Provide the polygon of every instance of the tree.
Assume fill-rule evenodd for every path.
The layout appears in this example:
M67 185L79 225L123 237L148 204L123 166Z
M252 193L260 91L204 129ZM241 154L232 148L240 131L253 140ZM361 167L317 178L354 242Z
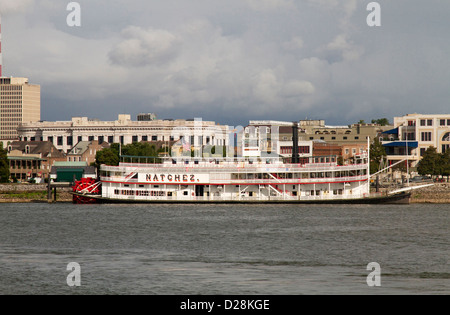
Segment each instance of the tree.
M374 142L371 144L370 149L370 170L371 174L373 174L379 171L380 166L382 159L386 157L386 152L384 147L381 143L378 138L375 138Z
M94 165L99 169L102 164L108 165L111 166L115 166L119 165L120 160L119 153L119 144L112 144L110 148L106 148L96 153L96 160Z
M382 119L373 119L372 122L373 124L377 124L382 126L386 126L390 125L390 123L389 119L385 118L380 118Z
M9 165L7 155L7 150L4 150L3 147L3 143L0 142L0 183L9 183L9 179L10 175Z
M158 153L155 145L145 142L142 142L138 143L133 143L122 147L122 155L132 156L145 157L157 157Z
M429 147L425 152L421 160L418 165L417 170L420 175L424 176L428 175L437 176L442 174L442 155L440 155L435 147Z
M447 150L446 152L441 155L441 166L442 174L440 175L447 176L447 181L450 181L450 150Z
M111 166L115 166L119 165L120 159L120 149L122 156L131 156L131 158L127 158L125 162L139 162L139 157L153 157L156 159L149 159L145 162L152 163L161 163L161 159L157 158L159 153L155 145L145 142L141 142L139 143L135 143L124 146L123 145L121 149L119 144L112 144L110 148L106 148L102 150L97 152L96 156L96 160L94 165L99 169L102 164Z
M136 163L143 160L138 157L152 158L154 159L148 159L144 162L153 163L161 163L161 159L157 158L159 155L158 151L155 145L145 142L138 143L133 143L122 147L122 156L132 156L132 158L126 158L126 162Z

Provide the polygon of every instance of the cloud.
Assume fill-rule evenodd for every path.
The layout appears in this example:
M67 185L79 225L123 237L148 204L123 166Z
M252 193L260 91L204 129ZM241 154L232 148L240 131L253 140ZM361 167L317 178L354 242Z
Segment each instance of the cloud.
M328 44L325 49L329 53L337 53L340 60L347 61L351 61L356 60L360 58L364 52L364 48L360 46L355 44L350 40L349 40L345 34L340 34L335 37L333 41Z
M301 50L304 46L304 42L301 37L297 36L294 36L291 40L283 43L282 45L284 49L288 51L297 52Z
M34 0L0 0L0 11L1 15L7 15L21 13L25 12L25 10L30 9L34 4Z
M265 69L255 78L255 82L253 90L254 97L261 102L268 103L272 103L276 102L277 96L281 87L281 85L275 73L272 69Z
M286 83L281 92L281 95L287 97L296 97L304 95L309 95L314 94L315 90L315 89L314 85L310 82L306 81L292 81L290 82Z
M281 9L292 8L293 6L293 1L291 0L245 0L245 1L249 7L256 11L268 11L277 9Z
M366 25L367 12L364 3L354 0L310 0L306 1L272 0L219 1L199 0L134 1L132 6L124 0L79 1L82 7L82 28L69 28L66 24L66 3L52 0L26 0L0 1L0 8L11 15L4 19L4 66L7 75L29 77L32 83L42 84L43 120L61 120L80 115L91 115L100 119L115 119L118 113L156 112L160 117L182 118L203 117L234 125L253 119L289 120L307 117L325 119L331 124L347 124L360 119L371 120L378 109L386 116L424 109L434 112L447 112L450 91L446 85L450 80L450 64L446 57L450 49L447 33L450 25L446 15L450 8L450 3L434 0L425 3L414 0L406 6L403 1L382 2L383 27L371 28Z
M123 40L113 48L109 54L109 57L113 64L132 67L141 67L156 64L166 63L174 59L177 53L177 38L171 33L165 30L149 29L144 29L140 27L131 26L123 30L122 33Z

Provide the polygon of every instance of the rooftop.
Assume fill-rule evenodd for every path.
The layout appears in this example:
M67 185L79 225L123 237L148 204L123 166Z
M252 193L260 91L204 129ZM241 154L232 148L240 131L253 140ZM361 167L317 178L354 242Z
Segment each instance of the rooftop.
M22 153L22 155L39 155L43 158L51 157L56 158L60 157L64 157L64 154L57 150L51 142L47 141L42 142L40 141L15 141L5 148L11 153L14 151L18 151Z

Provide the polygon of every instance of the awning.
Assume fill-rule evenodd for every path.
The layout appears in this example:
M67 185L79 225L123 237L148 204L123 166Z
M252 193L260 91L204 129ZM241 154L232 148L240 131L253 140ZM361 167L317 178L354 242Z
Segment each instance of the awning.
M393 141L395 142L386 143L388 144L383 144L384 147L399 147L418 148L418 146L419 146L417 141Z
M396 129L393 129L383 132L383 134L387 134L398 135L399 133L399 128L394 128Z

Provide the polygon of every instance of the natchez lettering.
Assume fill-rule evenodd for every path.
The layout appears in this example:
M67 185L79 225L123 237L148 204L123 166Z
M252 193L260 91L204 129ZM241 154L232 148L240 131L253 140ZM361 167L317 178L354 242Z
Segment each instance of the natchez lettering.
M146 177L146 181L149 182L195 182L199 180L196 180L195 175L174 175L170 174L166 175L162 174L158 175L159 174L147 174Z

